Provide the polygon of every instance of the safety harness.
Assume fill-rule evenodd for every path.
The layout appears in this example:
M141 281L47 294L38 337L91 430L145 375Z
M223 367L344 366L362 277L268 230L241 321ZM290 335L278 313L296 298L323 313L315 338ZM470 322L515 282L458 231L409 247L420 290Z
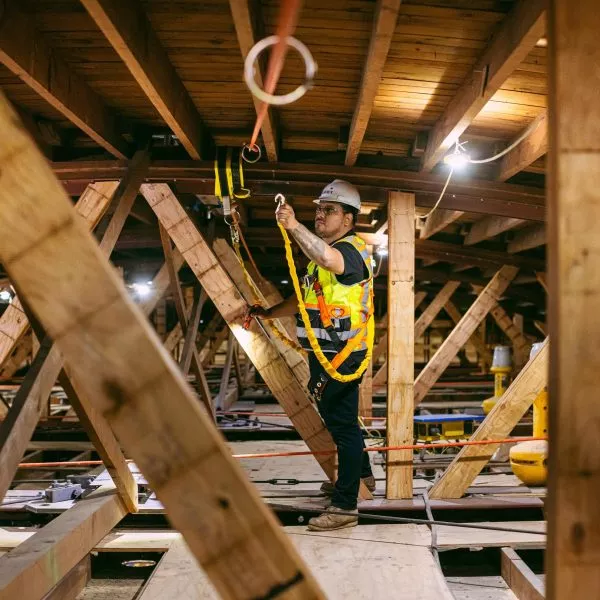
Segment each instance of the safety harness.
M228 217L231 213L231 199L242 199L250 197L250 190L244 187L244 176L240 149L229 147L221 147L217 149L216 156L214 163L215 181L215 196L217 196L222 204L225 217Z
M293 256L290 238L281 223L277 223L284 239L286 259L291 278L298 302L298 307L312 351L326 373L330 378L343 383L350 382L360 378L365 371L371 359L373 349L374 333L373 308L373 286L369 287L367 318L355 336L344 344L335 330L325 300L322 287L317 277L312 283L316 296L323 325L337 349L337 355L330 361L322 350L310 321L296 269ZM367 354L353 374L340 374L337 369L349 358L351 354L366 338ZM285 203L285 198L282 194L278 194L275 199L279 204ZM323 391L316 390L318 396Z

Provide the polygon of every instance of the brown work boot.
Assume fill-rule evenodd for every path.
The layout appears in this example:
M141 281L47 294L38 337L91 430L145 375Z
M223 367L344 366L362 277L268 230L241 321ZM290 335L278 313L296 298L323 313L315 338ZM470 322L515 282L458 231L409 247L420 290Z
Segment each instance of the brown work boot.
M326 481L321 485L320 490L324 495L328 496L332 496L334 491L334 484L329 481ZM369 491L372 493L376 490L376 482L375 478L372 474L371 476L361 479Z
M311 531L328 531L352 527L356 526L358 523L358 510L356 509L347 511L337 507L331 506L323 513L320 516L309 519L308 528ZM347 513L353 513L353 515L343 514L335 514L340 512Z

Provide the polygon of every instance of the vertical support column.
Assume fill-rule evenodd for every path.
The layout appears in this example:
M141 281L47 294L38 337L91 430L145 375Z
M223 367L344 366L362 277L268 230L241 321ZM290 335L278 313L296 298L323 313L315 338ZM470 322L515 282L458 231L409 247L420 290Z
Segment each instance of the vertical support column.
M600 296L600 239L597 232L600 219L600 108L597 91L600 85L600 46L598 42L600 16L597 0L550 0L549 5L549 135L550 139L548 197L549 292L549 331L551 340L549 377L550 431L548 514L549 532L547 558L547 599L555 600L582 594L589 598L600 598L600 528L598 520L598 500L600 489L600 455L596 437L589 434L600 420L600 404L596 400L600 383L600 317L598 311Z
M387 414L387 444L393 446L413 443L414 396L413 392L414 376L414 285L415 263L415 194L396 192L390 192L388 203L388 355ZM413 490L412 463L412 450L388 451L387 462L387 482L386 495L387 499L412 498Z

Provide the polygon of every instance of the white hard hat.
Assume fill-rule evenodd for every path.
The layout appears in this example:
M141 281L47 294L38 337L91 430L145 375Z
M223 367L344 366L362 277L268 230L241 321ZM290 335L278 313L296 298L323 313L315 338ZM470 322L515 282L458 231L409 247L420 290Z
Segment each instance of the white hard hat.
M340 179L336 179L322 190L320 197L313 201L318 204L322 201L327 202L335 202L348 205L359 210L361 206L360 195L356 187L348 182Z

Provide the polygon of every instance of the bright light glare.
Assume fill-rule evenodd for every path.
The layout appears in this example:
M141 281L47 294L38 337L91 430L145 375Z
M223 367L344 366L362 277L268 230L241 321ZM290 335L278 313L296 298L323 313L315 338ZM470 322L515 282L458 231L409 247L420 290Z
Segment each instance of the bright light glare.
M388 248L383 246L381 246L376 249L376 255L378 255L380 257L386 257L388 254Z
M281 280L281 284L283 284L284 285L289 283L289 281L285 279L283 280Z
M10 302L11 298L12 298L11 294L7 289L0 291L0 301L6 302Z
M470 160L470 156L465 152L452 152L444 157L444 163L448 165L455 170L459 170L465 168L469 164Z
M152 292L151 287L148 283L133 283L132 287L136 295L141 298L145 298L149 296Z

